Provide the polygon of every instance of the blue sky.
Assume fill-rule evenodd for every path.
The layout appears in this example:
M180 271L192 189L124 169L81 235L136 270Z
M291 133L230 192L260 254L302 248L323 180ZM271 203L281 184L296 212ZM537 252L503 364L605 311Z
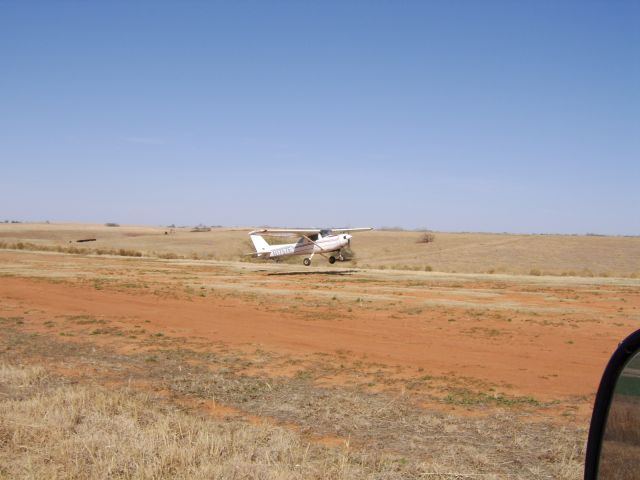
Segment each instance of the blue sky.
M373 2L242 1L234 2L11 2L0 2L0 219L163 224L195 224L309 226L366 225L468 231L640 234L640 3L635 1Z

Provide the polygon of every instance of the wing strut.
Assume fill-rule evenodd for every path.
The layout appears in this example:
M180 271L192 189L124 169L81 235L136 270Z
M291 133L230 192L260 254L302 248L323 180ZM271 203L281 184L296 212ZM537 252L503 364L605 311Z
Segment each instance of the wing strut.
M306 235L303 234L302 237L304 238L319 248L320 248L321 251L319 252L312 252L311 256L312 258L314 254L317 253L326 258L327 258L325 254L324 254L321 252L326 250L322 247L316 242L310 238Z

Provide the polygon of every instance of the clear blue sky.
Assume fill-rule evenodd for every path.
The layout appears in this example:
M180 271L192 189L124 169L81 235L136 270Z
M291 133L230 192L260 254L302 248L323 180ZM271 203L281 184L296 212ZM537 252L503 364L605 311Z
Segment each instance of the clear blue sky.
M16 1L0 2L0 219L167 224L279 225L284 226L372 225L457 231L483 231L640 234L640 1L411 1L55 2Z

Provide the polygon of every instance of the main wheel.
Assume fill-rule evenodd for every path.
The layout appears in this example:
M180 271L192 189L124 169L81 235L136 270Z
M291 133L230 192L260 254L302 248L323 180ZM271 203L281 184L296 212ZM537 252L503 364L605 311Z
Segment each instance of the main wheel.
M342 262L343 261L345 260L342 254L341 253L338 257L338 260Z
M303 264L306 266L310 266L311 262L312 261L308 258L306 258L303 260Z
M336 258L334 256L330 256L328 260L330 264L334 264L336 262Z

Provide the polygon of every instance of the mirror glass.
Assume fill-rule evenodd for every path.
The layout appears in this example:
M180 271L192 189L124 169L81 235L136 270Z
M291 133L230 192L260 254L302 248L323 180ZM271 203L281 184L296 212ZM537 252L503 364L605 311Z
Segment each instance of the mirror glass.
M615 479L619 480L636 479L640 478L640 353L636 353L626 365L617 381L613 395L604 434L599 465L599 480Z

